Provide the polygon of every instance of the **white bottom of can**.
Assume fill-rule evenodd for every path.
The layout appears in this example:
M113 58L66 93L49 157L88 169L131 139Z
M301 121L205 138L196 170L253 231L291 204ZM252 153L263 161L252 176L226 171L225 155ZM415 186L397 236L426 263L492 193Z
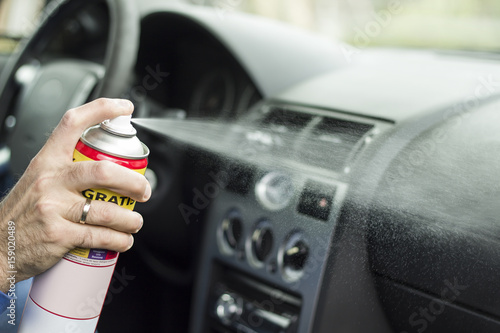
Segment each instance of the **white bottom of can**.
M63 317L49 312L43 309L36 304L28 297L21 324L18 333L31 333L35 332L40 333L94 333L99 318L95 318L86 320L77 320Z

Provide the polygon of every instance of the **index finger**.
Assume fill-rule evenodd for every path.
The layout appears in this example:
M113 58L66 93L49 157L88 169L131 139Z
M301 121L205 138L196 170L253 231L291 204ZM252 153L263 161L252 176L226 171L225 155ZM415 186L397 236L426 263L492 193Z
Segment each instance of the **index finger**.
M110 99L102 98L73 109L67 111L49 138L46 144L41 151L50 151L52 158L56 156L71 157L75 147L81 135L86 129L107 119L111 119L120 116L132 114L134 107L130 101L122 99Z

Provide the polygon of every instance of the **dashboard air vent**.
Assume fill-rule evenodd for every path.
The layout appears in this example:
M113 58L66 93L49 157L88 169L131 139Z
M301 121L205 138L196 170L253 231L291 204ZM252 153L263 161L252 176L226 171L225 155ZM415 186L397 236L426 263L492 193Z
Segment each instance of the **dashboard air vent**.
M335 171L341 171L344 167L346 162L358 143L368 131L374 128L372 124L359 123L350 121L324 117L313 129L301 147L301 156L304 161L314 161L314 164L319 167L331 169Z
M262 120L262 125L266 126L271 130L275 132L284 133L295 131L299 131L305 127L311 121L313 117L309 114L305 114L287 110L283 108L273 108Z

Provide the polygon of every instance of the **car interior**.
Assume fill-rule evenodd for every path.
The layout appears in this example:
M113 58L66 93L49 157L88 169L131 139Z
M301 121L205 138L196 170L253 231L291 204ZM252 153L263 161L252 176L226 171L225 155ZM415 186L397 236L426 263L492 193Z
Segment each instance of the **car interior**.
M150 149L147 177L153 188L151 201L135 206L146 221L131 250L120 255L97 327L99 332L280 333L381 332L500 332L500 55L496 52L403 47L363 47L330 39L281 21L235 10L245 0L195 1L136 0L51 0L41 10L41 21L33 33L20 41L15 53L1 56L0 100L3 188L21 174L66 110L102 96L128 98L135 104L134 123L139 137ZM383 30L382 13L397 15L399 8L412 1L381 1L388 7L369 23ZM358 32L358 42L375 36L369 25L367 30Z

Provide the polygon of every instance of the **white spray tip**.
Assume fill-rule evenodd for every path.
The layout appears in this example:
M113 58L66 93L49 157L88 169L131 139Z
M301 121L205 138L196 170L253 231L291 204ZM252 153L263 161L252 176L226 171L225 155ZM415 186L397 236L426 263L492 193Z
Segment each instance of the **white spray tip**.
M137 133L135 129L131 123L131 115L126 116L121 116L114 118L110 120L105 120L101 125L102 128L114 134L126 136L133 136Z
M109 126L115 129L120 130L126 131L131 129L130 128L132 127L131 122L131 115L127 115L129 116L120 116L110 120L109 122Z

